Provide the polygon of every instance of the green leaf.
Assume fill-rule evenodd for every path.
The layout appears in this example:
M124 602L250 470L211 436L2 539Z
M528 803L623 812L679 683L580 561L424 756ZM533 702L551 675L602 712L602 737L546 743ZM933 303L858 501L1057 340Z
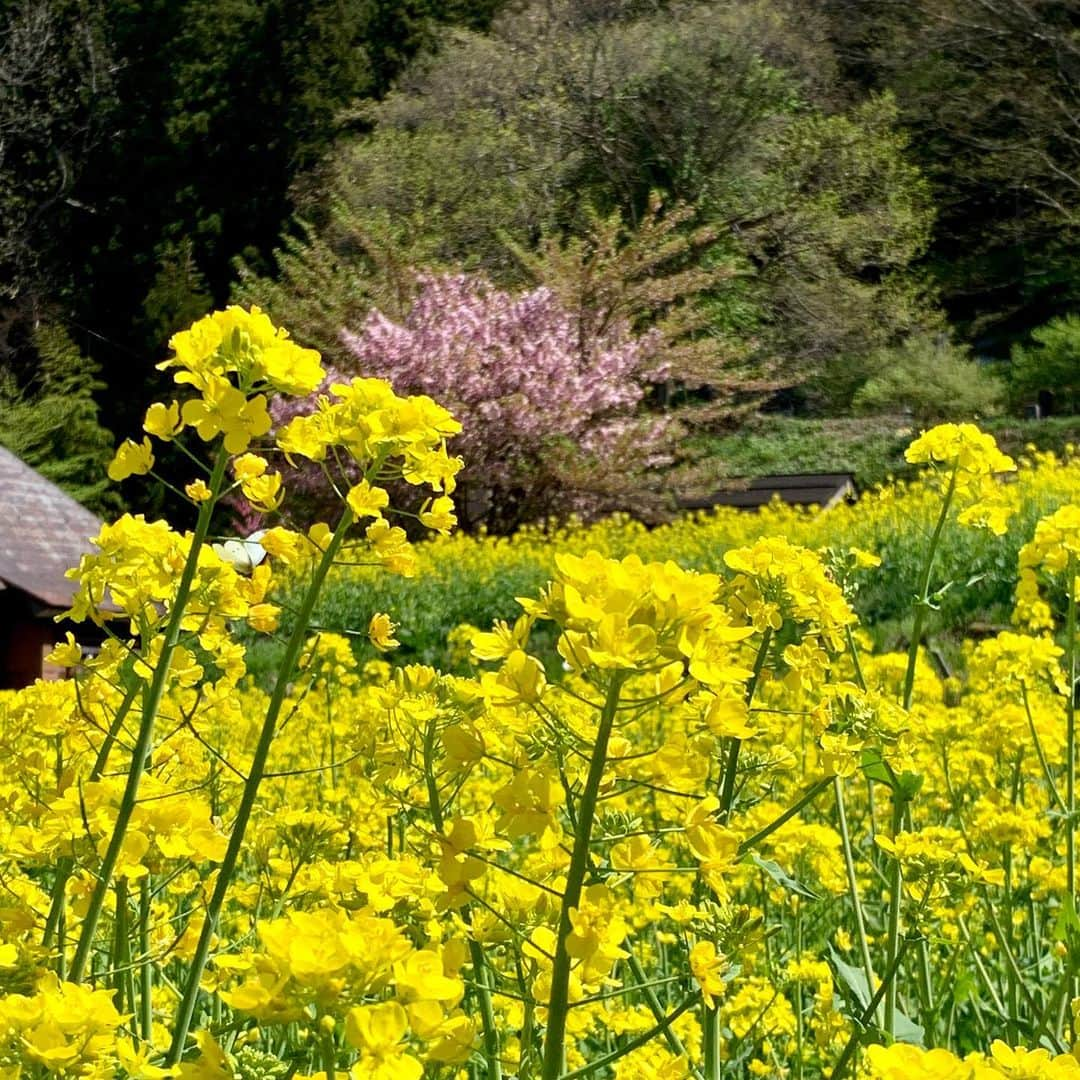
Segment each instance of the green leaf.
M818 895L811 889L789 875L776 863L770 860L764 859L753 853L751 858L755 865L763 870L780 886L797 895L813 900L818 899Z
M909 1018L899 1010L896 1010L894 1016L894 1036L897 1041L908 1043L920 1047L924 1045L925 1032L923 1027Z
M923 777L919 774L908 772L904 772L898 779L898 786L900 794L905 801L910 802L915 798L923 784Z
M861 766L863 774L869 779L883 784L891 789L894 785L893 776L879 753L873 750L863 751Z
M831 943L829 947L830 958L837 974L852 993L862 1012L869 1006L872 996L864 971L849 964L841 958Z
M833 946L829 946L830 959L841 981L847 986L859 1008L860 1015L851 1016L853 1020L861 1021L873 997L864 970L851 965L842 959ZM918 1046L923 1046L925 1033L923 1028L897 1009L894 1014L894 1036L896 1040Z
M1077 914L1074 898L1066 893L1063 898L1054 926L1053 937L1054 941L1067 941L1080 936L1080 919Z

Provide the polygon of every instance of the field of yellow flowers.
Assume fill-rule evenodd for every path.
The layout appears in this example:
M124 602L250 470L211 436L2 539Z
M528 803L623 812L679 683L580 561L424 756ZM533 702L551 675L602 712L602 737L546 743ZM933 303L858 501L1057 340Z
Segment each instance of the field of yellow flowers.
M189 454L198 520L191 534L129 515L105 527L79 569L72 615L108 631L102 652L87 660L71 638L53 656L80 676L0 695L0 1075L275 1080L497 1080L871 1077L875 1080L1080 1077L1080 920L1077 915L1076 707L1080 570L1080 465L1044 457L1020 469L973 425L942 425L915 438L907 456L926 470L913 489L883 491L837 516L743 518L747 535L721 537L710 519L643 534L621 522L551 538L410 545L387 493L400 480L428 492L417 516L430 530L452 531L456 421L429 398L400 398L376 379L333 386L315 410L272 432L267 394L307 395L322 383L321 363L256 310L227 309L175 336L171 366L185 400L150 406L144 440L124 443L109 470L116 480L153 470L155 439ZM328 574L411 575L447 553L511 550L548 543L549 581L521 597L517 620L455 632L470 673L357 659L350 635L312 622ZM968 644L960 674L943 679L920 648L958 529L999 534L1042 499L1053 503L1017 554L1014 628ZM874 654L851 602L882 571L876 551L837 541L859 514L911 534L917 574L905 653ZM238 558L213 529L222 498L276 511L297 457L321 463L342 504L337 521L266 531L257 557ZM278 634L277 670L261 689L248 678L243 640ZM363 631L380 652L395 648L398 613L371 608ZM559 656L557 671L538 659L533 641L546 634ZM670 557L696 545L713 560Z

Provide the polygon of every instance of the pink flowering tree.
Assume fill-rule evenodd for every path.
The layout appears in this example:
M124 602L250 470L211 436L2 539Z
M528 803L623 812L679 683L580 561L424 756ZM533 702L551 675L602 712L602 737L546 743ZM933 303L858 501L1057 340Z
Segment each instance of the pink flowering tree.
M610 324L595 332L591 321L563 306L544 286L516 296L498 289L480 276L459 274L419 275L414 303L402 321L394 321L373 309L360 327L341 333L350 362L331 378L365 375L389 379L398 393L427 394L452 410L464 428L450 449L465 460L457 499L463 522L503 531L521 522L571 512L587 514L627 504L645 491L647 470L664 460L675 432L672 421L644 409L647 384L665 378L657 335L634 336L626 325Z

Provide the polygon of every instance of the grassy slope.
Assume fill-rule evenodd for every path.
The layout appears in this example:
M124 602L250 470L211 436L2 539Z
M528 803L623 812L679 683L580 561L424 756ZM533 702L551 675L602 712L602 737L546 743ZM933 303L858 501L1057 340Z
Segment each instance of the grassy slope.
M909 470L902 453L915 433L910 420L895 417L800 419L779 415L758 415L745 430L727 436L703 438L685 448L693 461L680 469L680 483L697 489L726 478L797 472L854 472L859 488L866 489L893 476L905 476ZM1004 450L1016 457L1028 443L1060 453L1067 443L1080 444L1080 416L1035 421L1000 418L979 422L984 429L993 433Z

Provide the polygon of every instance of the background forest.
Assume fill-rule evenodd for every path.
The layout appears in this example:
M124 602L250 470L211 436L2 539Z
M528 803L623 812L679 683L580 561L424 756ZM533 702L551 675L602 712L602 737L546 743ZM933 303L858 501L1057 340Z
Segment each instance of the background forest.
M431 392L467 421L463 522L503 530L544 514L622 507L660 514L670 493L762 471L851 468L867 484L898 468L911 429L939 419L980 417L1008 448L1073 440L1080 400L1080 5L1070 0L730 0L685 4L645 0L406 0L0 0L0 440L96 510L119 506L120 495L102 480L117 432L137 429L143 404L165 385L156 369L170 334L213 305L256 302L341 372L389 376L400 392ZM161 485L124 492L135 508L161 511ZM1043 390L1052 390L1055 420L1025 420Z

